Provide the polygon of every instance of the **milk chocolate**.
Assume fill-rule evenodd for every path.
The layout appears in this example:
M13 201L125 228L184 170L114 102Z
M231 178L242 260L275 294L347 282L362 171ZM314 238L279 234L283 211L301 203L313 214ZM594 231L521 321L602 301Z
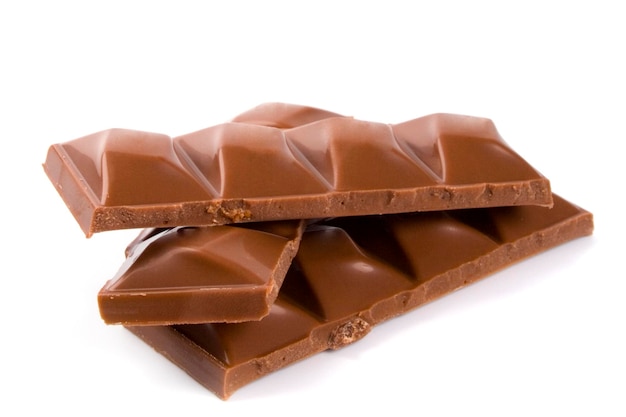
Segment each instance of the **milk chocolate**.
M50 147L44 167L45 171L86 235L113 229L222 224L290 219L305 219L465 208L534 204L548 206L552 204L549 182L505 143L489 119L447 114L436 114L393 125L358 120L317 109L299 106L272 104L246 112L234 121L175 138L160 134L119 129L112 129Z
M237 322L261 319L268 314L298 247L305 221L277 221L242 225L227 225L220 227L183 227L143 232L127 252L128 257L114 278L107 282L97 295L101 316L107 324L160 325L217 322Z
M340 348L364 337L373 326L476 281L521 259L593 232L592 214L554 195L554 208L524 206L332 219L309 226L303 236L299 250L269 315L260 321L232 324L206 324L126 327L222 399L226 399L240 387L265 375L321 351Z
M335 117L345 117L339 114L313 107L296 105L284 103L264 103L239 115L232 120L232 122L242 123L286 129L292 128L325 119Z

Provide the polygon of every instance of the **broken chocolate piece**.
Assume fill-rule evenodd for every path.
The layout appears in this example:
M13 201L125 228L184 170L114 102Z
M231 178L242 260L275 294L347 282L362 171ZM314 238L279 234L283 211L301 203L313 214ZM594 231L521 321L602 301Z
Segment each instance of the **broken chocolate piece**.
M269 315L260 321L232 324L205 324L170 326L140 326L127 328L221 398L226 399L236 390L268 373L324 350L340 348L364 337L373 326L476 281L519 260L573 239L590 234L594 228L592 214L554 195L554 208L523 206L333 219L311 225L304 234L299 250Z
M268 314L298 247L304 226L304 221L251 223L244 226L202 227L183 227L143 232L128 252L128 258L115 277L108 281L98 294L98 301L102 318L108 324L158 325L259 320Z
M290 219L310 219L330 217L528 204L547 206L552 204L549 182L504 143L490 119L447 114L437 114L394 125L362 121L311 108L275 104L245 113L231 122L172 139L164 135L120 129L112 129L50 147L44 169L87 236L106 230L130 228L210 225Z

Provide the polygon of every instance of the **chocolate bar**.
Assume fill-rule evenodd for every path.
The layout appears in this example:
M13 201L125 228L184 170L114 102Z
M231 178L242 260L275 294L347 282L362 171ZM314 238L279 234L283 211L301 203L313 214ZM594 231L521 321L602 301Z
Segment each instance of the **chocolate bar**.
M593 232L592 214L554 195L554 207L521 206L331 219L311 224L304 234L300 247L269 315L260 321L231 324L206 324L163 326L132 326L126 327L222 399L226 399L239 388L269 373L324 350L337 349L363 338L375 325L474 282L521 259Z
M43 168L86 235L113 229L223 224L291 219L304 219L527 204L548 206L552 204L549 181L506 145L489 119L447 114L436 114L393 125L358 120L307 107L275 104L254 109L227 123L175 138L160 134L119 129L112 129L50 147Z
M158 325L217 322L237 322L261 319L268 314L298 247L305 221L277 221L242 225L227 225L220 227L182 227L142 232L127 252L127 259L114 278L108 281L98 294L98 302L102 318L107 324Z

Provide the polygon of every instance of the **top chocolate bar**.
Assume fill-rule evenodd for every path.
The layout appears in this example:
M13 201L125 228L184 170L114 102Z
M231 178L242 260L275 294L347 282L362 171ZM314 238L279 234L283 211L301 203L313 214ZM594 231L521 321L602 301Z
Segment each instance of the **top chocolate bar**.
M314 108L283 104L266 104L246 112L230 122L174 138L160 134L118 129L112 129L50 147L44 169L87 236L106 230L146 227L170 227L182 225L214 225L240 222L315 218L533 204L547 206L552 204L549 182L506 144L489 119L449 114L436 114L397 124L387 124L363 121Z

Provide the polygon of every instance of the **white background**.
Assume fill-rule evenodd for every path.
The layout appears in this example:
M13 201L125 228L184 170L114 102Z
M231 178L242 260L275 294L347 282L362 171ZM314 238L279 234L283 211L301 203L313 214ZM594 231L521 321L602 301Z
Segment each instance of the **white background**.
M0 157L3 231L0 353L1 415L242 415L246 412L317 415L405 412L416 415L546 416L563 415L626 416L626 367L623 185L625 179L623 145L626 134L626 16L616 1L466 2L318 2L134 2L0 1ZM228 402L221 401L122 328L101 323L95 295L122 263L124 249L135 231L106 232L87 240L40 168L48 146L114 126L177 135L221 123L254 106L270 101L306 104L367 120L394 123L435 112L452 112L492 118L508 143L551 180L554 191L595 213L596 233L521 263L472 286L379 327L361 342L336 352L322 354L264 378L236 392Z

